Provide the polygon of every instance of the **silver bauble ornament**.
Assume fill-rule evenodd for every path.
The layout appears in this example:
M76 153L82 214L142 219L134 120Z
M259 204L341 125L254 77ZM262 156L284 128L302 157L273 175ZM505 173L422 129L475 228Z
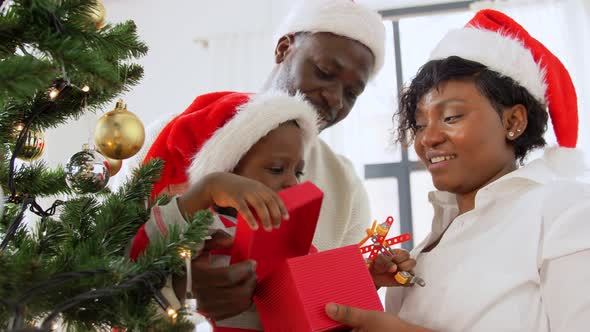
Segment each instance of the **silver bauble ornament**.
M84 146L83 150L75 154L70 158L65 167L66 181L71 190L81 194L95 193L105 188L110 177L109 169L106 161L103 156L93 149L91 149L87 146Z

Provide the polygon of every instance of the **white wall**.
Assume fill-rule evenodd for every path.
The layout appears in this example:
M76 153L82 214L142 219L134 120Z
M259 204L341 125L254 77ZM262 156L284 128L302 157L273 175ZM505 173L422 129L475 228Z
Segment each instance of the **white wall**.
M141 84L131 91L126 97L129 107L148 123L163 113L183 111L193 98L201 93L223 89L240 90L252 90L261 85L272 64L272 44L270 27L275 25L275 18L282 8L280 4L288 1L255 0L245 1L226 0L210 1L178 0L164 2L155 0L104 0L109 19L114 22L132 19L136 22L139 34L150 48L148 55L138 62L144 66L145 77ZM240 66L248 62L249 66Z
M140 37L149 47L149 53L138 61L144 68L145 74L142 82L123 97L128 105L128 109L138 115L146 125L163 114L171 112L182 112L192 101L195 96L207 92L221 90L255 91L262 85L273 64L273 32L292 2L285 0L220 0L214 1L176 0L167 1L149 0L103 0L109 22L114 23L126 20L135 20ZM45 133L47 142L44 159L52 165L64 162L92 137L91 132L98 117L114 107L114 101L112 106L97 114L88 114L77 121Z

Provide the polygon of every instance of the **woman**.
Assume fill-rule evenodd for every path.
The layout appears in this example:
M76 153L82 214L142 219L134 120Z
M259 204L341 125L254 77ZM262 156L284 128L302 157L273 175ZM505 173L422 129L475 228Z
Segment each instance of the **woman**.
M387 297L388 313L370 312L332 304L325 306L328 315L350 326L366 331L585 331L590 325L590 295L585 289L590 277L590 186L576 182L575 178L584 168L580 152L574 149L577 138L577 113L575 92L568 73L559 60L512 19L499 12L487 10L478 13L466 28L450 32L434 50L431 61L424 65L402 96L398 113L398 137L401 142L414 141L415 150L430 172L437 191L430 194L429 198L435 209L431 233L412 253L417 262L416 273L425 279L427 288L390 288ZM543 157L522 167L517 167L532 149L546 145L543 136L547 126L547 105L560 147L546 150Z

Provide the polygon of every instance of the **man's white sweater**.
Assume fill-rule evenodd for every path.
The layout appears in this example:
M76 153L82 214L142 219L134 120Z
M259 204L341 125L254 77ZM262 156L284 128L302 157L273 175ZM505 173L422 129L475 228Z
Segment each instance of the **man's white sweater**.
M307 154L305 160L304 180L310 180L324 192L324 198L313 243L316 248L321 251L358 243L364 236L364 230L371 220L368 197L362 181L356 174L350 161L344 157L335 153L324 141L318 138Z

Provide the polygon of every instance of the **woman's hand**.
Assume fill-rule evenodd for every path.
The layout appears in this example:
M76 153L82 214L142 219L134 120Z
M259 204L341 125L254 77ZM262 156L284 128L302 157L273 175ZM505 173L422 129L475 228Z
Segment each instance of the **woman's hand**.
M394 276L399 271L405 271L410 272L416 265L416 261L410 257L410 255L408 251L401 249L392 249L391 251L392 255L388 255L380 254L375 261L369 268L370 273L377 288L383 287L404 286L410 286L408 285L402 285L395 280Z
M351 331L366 332L376 332L389 331L394 332L398 331L403 332L434 332L431 330L413 325L403 321L397 316L385 312L366 310L332 303L328 303L325 308L326 313L330 318L354 329Z

